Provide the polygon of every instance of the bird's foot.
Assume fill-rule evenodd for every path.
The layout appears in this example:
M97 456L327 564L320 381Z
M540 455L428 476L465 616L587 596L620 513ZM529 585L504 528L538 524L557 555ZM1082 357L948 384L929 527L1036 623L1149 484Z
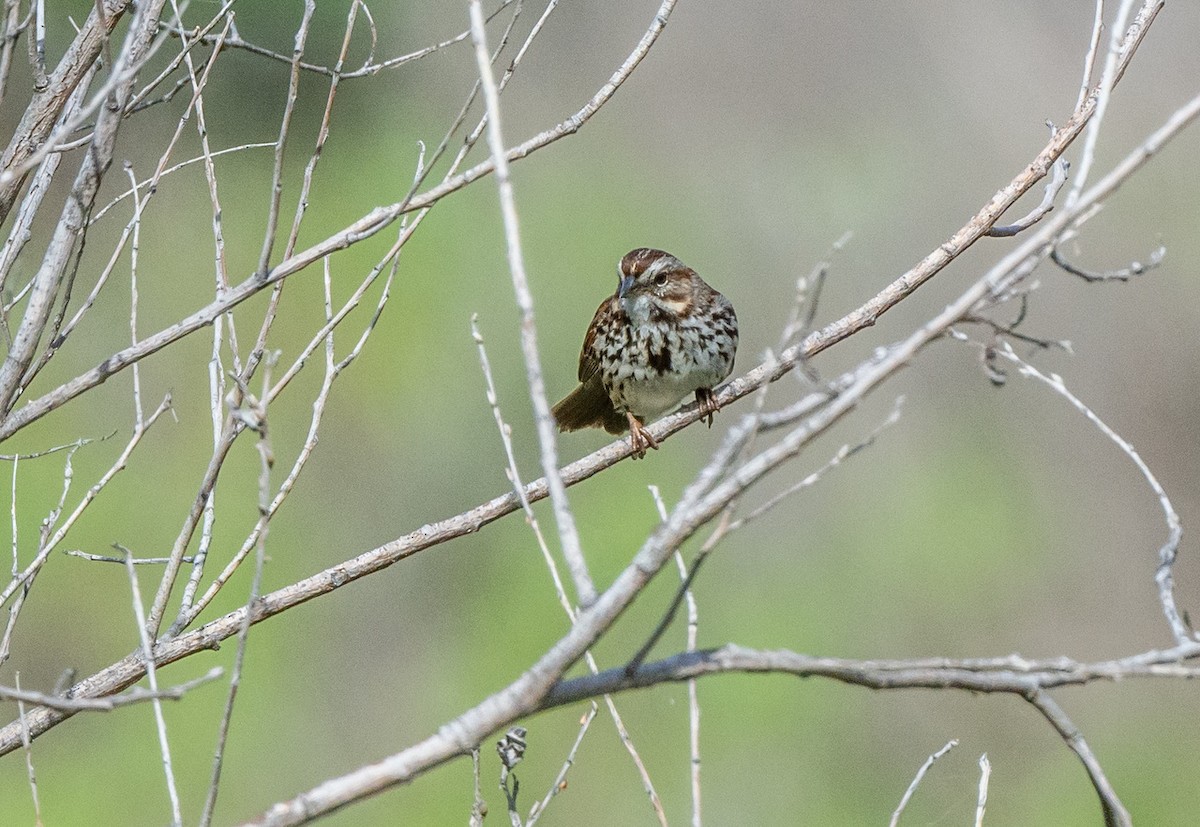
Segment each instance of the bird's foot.
M639 459L645 456L647 448L658 450L658 442L638 419L631 413L627 413L630 432L631 446L633 450L632 455L634 459Z
M706 422L710 429L713 423L713 415L720 407L716 400L716 396L711 388L700 388L695 391L696 401L700 415L699 419Z

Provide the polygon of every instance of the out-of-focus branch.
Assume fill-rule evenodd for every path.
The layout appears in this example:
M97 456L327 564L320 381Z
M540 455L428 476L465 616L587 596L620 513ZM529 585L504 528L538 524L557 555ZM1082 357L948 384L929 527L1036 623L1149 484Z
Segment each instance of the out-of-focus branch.
M467 40L471 36L468 29L450 38L408 53L375 62L371 53L358 69L345 70L340 61L332 67L302 61L298 64L300 69L337 80L371 77L385 70L395 68L425 57ZM227 47L241 49L253 54L283 63L292 64L292 56L277 52L244 39L236 32L226 42ZM500 0L498 7L485 18L489 22L517 0ZM202 34L196 39L204 43L211 43L215 39L210 35ZM187 34L177 27L168 27L173 35L180 36Z
M811 424L812 431L821 430L854 406L867 390L902 366L927 342L939 336L957 322L978 312L978 305L990 296L1005 295L1013 279L1030 271L1029 261L1048 250L1055 237L1098 201L1102 201L1200 113L1200 95L1175 112L1160 129L1082 196L1075 208L1052 213L1017 247L956 301L902 344L881 351L883 359L867 363L792 407L795 415L818 408L832 397L822 410L827 421ZM511 492L455 516L422 527L405 536L262 597L253 607L254 623L329 592L423 550L468 533L521 508L520 498ZM162 665L214 646L238 631L248 610L245 606L190 632L155 646L156 662ZM144 666L136 656L129 656L77 684L73 694L92 697L112 694L129 686L144 675ZM443 737L457 737L453 744L425 742L389 766L409 772L431 760L437 763L473 745L460 722L448 727ZM861 308L808 337L789 352L790 366L844 338L849 320L865 318L882 299L877 295ZM561 469L564 482L568 486L590 477L630 455L628 440L617 441ZM723 406L786 373L779 360L772 360L717 391ZM583 613L579 624L549 653L557 659L572 651L606 627L597 619L615 608L609 602ZM531 700L518 705L493 698L481 705L489 721L504 721L485 730L490 733L511 721ZM757 466L745 465L731 481L744 488L787 457L760 455ZM26 715L34 738L70 715L56 710L34 709ZM660 440L698 419L693 409L661 419L650 428ZM20 746L19 727L11 724L0 730L0 755ZM525 486L526 499L532 503L548 496L544 478ZM711 515L707 509L693 508L688 520L693 531ZM804 434L797 435L788 449L794 453L803 445ZM612 588L628 589L633 584L619 579ZM712 487L707 476L696 483L703 488ZM472 721L477 729L487 723ZM656 533L653 544L663 541ZM883 291L891 296L893 285Z
M314 817L407 781L454 757L467 754L481 739L539 707L562 675L616 621L677 548L751 486L800 453L805 446L853 409L873 390L909 363L925 345L944 334L956 323L978 312L981 307L1006 297L1046 254L1059 233L1078 222L1200 111L1200 96L1172 115L1167 123L1098 183L1084 192L1073 206L1044 221L1034 233L952 303L907 338L887 348L835 382L826 402L809 413L801 409L791 419L793 429L772 445L731 470L727 463L758 429L757 415L749 416L731 430L719 450L686 491L667 522L654 531L630 563L592 605L581 612L570 630L518 679L445 725L435 734L401 752L328 781L272 807L255 823L274 827L306 823Z
M21 166L44 144L53 129L71 94L93 66L114 27L118 24L131 4L129 0L109 0L103 4L103 16L94 8L43 89L37 89L10 141L0 158L0 174ZM4 222L16 201L25 177L13 175L9 180L0 179L0 225ZM161 8L161 1L149 5Z
M961 659L861 660L813 656L786 650L758 650L730 644L714 649L680 653L642 665L631 675L623 666L558 682L537 707L544 711L597 696L727 672L784 673L803 678L819 677L873 689L958 689L972 692L1024 694L1060 687L1137 678L1200 678L1200 643L1194 643L1115 660L1087 663L1064 658L1049 660L1027 660L1017 655L995 658Z
M1062 379L1056 374L1046 375L1018 357L1011 347L1006 344L998 351L998 355L1017 365L1021 374L1041 381L1067 400L1124 453L1134 463L1159 502L1167 527L1167 537L1159 551L1159 566L1156 577L1159 588L1159 599L1165 616L1177 643L1181 645L1195 641L1195 635L1177 606L1174 596L1173 577L1172 571L1182 538L1182 524L1164 488L1134 447L1109 426L1081 400L1068 389Z
M351 225L306 250L284 260L266 274L258 274L231 288L226 296L143 341L108 357L100 365L21 407L0 422L0 441L139 360L210 323L213 319L273 283L290 276L329 255L377 233L405 212L423 209L494 170L494 161L490 158L430 189L393 205L376 208ZM772 382L792 369L801 356L810 356L875 323L878 318L926 282L981 237L1017 199L1042 179L1087 123L1094 110L1096 98L1094 91L1055 134L1034 160L949 239L860 308L821 331L819 340L810 336L806 342L785 352L773 367L760 369ZM508 161L520 159L577 130L606 103L644 57L665 26L676 0L665 0L638 45L612 77L576 115L506 151ZM1119 70L1124 71L1163 4L1162 0L1146 0L1123 36ZM671 433L694 419L689 411L687 420L666 419L650 431L655 438ZM729 393L736 383L731 383L717 399L723 405L750 391ZM745 377L749 383L761 384L761 374ZM809 353L808 344L820 344L818 349ZM676 428L663 423L679 423Z
M193 689L222 677L224 670L220 667L215 667L203 676L175 686L154 691L137 687L124 694L100 698L69 698L21 688L0 686L0 698L11 701L19 701L72 711L100 711L107 712L129 705L146 702L154 698L173 700L180 700ZM125 562L113 558L115 562Z
M81 233L104 174L111 162L118 129L122 120L120 108L129 95L136 76L136 72L150 47L163 0L139 6L132 30L113 73L122 79L113 91L115 106L103 108L91 141L37 273L21 320L0 370L0 412L8 413L35 354L66 274L81 240ZM3 183L0 172L0 221L6 213L17 189ZM53 108L56 116L62 106Z
M488 53L482 8L479 0L469 2L472 37L475 44L476 58L487 111L487 139L494 163L504 228L508 261L518 308L521 314L520 340L536 427L543 473L547 482L562 550L575 585L577 599L583 607L595 600L596 592L583 555L573 513L566 498L565 487L559 474L556 429L546 392L538 345L532 293L526 275L514 195L504 150L498 90Z
M349 226L304 251L288 257L266 273L257 273L229 289L224 296L176 323L109 357L94 368L10 413L0 424L0 441L139 360L212 323L216 318L265 288L318 262L326 256L347 248L378 233L404 213L425 210L443 198L494 171L494 161L490 158L464 172L451 177L426 192L389 206L376 208ZM649 27L631 54L609 79L578 112L558 125L507 151L506 156L509 161L521 159L561 138L575 133L610 99L642 60L663 30L677 0L664 0Z

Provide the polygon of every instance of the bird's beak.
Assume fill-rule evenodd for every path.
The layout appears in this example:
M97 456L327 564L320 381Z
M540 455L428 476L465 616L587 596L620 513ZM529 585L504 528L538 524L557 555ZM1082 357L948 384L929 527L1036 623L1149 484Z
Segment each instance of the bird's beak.
M632 289L635 280L632 275L625 275L620 278L617 294L618 298L624 298L628 292Z

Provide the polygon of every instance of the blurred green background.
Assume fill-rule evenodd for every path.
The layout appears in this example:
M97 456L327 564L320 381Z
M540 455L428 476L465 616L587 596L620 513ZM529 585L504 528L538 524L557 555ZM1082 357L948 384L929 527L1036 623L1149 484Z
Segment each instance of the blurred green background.
M642 244L672 250L734 301L741 322L740 373L776 343L797 280L848 230L817 310L820 324L853 309L947 238L1044 146L1047 120L1066 121L1077 95L1093 4L1036 2L776 3L681 2L645 64L582 131L514 165L513 174L549 389L556 398L573 387L579 341L622 253ZM747 509L870 432L904 394L904 417L871 448L721 545L695 585L703 647L729 642L845 657L996 656L1111 658L1170 645L1152 578L1166 530L1156 500L1131 463L1061 398L1016 375L999 391L986 380L975 348L937 342L909 369L748 499ZM231 824L303 789L408 746L519 674L567 628L526 523L516 514L253 628L229 741L216 824ZM525 478L539 471L494 184L487 179L439 203L405 249L389 305L359 360L337 381L313 459L270 531L264 590L273 590L505 491L504 462L468 325L477 312ZM987 824L1097 824L1100 810L1080 763L1032 708L1013 698L919 691L876 693L822 681L728 675L701 682L704 813L707 824L883 823L925 757L953 737L961 744L932 769L908 809L905 824L964 824L974 810L980 753L992 762ZM1024 332L1073 342L1074 353L1035 354L1142 453L1190 527L1200 515L1197 298L1200 134L1184 134L1118 193L1066 251L1083 266L1115 269L1166 245L1165 265L1132 283L1087 285L1048 266L1041 271ZM311 244L408 190L419 147L439 142L474 80L474 56L466 42L404 67L342 84L300 244ZM102 554L116 541L147 557L167 553L195 493L211 446L207 329L141 365L147 407L171 391L178 420L163 419L63 545ZM1196 687L1184 682L1133 681L1057 692L1139 824L1192 824L1200 804ZM170 819L150 706L77 717L32 744L45 824L157 825ZM0 680L47 691L68 667L88 676L137 646L125 571L56 554L35 582ZM657 3L620 0L558 7L504 97L505 139L512 145L574 113L620 64L649 24ZM570 490L594 578L603 586L626 564L657 519L646 485L659 485L670 505L738 414L736 406L639 463L624 463ZM211 208L200 164L165 180L142 225L139 332L146 336L206 303L213 296ZM1101 175L1198 89L1200 8L1171 2L1157 20L1111 104L1095 170ZM654 819L631 762L602 710L544 824L653 824ZM8 440L5 453L112 434L74 454L73 504L117 456L132 425L129 371ZM213 149L275 138L288 68L235 50L220 58L204 99ZM673 824L690 820L686 687L667 686L617 699ZM828 379L940 310L1015 242L987 238L877 325L821 356L813 366ZM471 764L463 759L325 821L334 825L465 824L471 805ZM229 271L236 282L252 271L260 250L273 159L261 148L217 159ZM214 683L165 708L186 822L199 817L225 692ZM34 387L30 399L86 369L129 341L127 265ZM381 57L409 52L464 30L465 3L375 6ZM576 735L581 706L526 719L528 755L518 769L523 809L545 793ZM241 439L221 476L213 556L224 561L255 522L256 451ZM62 487L63 454L18 466L16 547L26 562ZM318 267L289 280L272 343L289 365L323 318ZM278 484L301 444L320 377L318 356L270 412ZM147 177L187 101L185 93L126 124L117 158ZM304 75L288 159L283 226L287 227L325 100L327 80ZM603 666L622 664L658 619L675 586L664 573L595 650ZM241 36L287 54L302 4L263 1L236 6ZM34 822L24 760L15 752L0 762L0 823ZM390 230L332 259L336 295L344 298L395 237ZM122 207L91 231L75 291L90 289L130 211ZM341 42L347 3L320 2L307 59L331 65ZM160 671L168 685L232 663L233 642ZM1196 606L1200 573L1193 534L1186 534L1176 573L1181 608ZM51 3L50 52L58 56L91 2ZM506 821L491 742L482 750L489 823ZM29 69L18 64L0 118L5 135L16 128ZM251 585L246 566L203 620L242 604ZM606 444L602 433L563 437L564 462ZM261 297L236 311L243 344L257 332ZM344 354L374 306L376 289L337 339ZM768 400L781 406L807 387L788 378ZM187 127L175 160L200 154L194 127ZM678 621L657 652L682 649L686 632ZM529 3L515 31L518 43L543 8ZM100 204L127 187L115 164ZM200 24L219 5L195 3L187 21ZM157 573L142 570L142 592L152 594ZM349 65L366 54L361 31Z

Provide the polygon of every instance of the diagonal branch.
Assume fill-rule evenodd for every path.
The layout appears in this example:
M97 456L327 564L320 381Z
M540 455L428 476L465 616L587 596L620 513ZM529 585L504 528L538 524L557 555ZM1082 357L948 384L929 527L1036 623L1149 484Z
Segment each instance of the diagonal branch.
M827 402L801 429L746 464L723 483L713 488L711 472L702 472L676 516L653 534L631 565L544 658L512 686L468 713L470 728L461 718L436 737L398 755L388 765L392 778L407 778L416 767L440 762L474 745L473 734L496 731L536 703L536 698L614 621L643 583L668 559L671 550L722 508L721 498L735 495L798 452L809 438L855 407L865 394L908 362L925 345L968 316L990 296L1001 295L1030 270L1028 262L1048 250L1059 233L1111 193L1200 113L1200 95L1171 115L1167 122L1079 199L1075 207L1052 214L1031 235L941 313L901 343L879 351L880 359L868 362L793 407L798 412L809 412ZM522 507L517 493L509 492L463 513L422 527L403 537L264 596L253 606L251 622L258 622L388 566L425 549L471 532ZM163 665L217 645L240 629L249 610L244 606L193 631L155 646L156 663ZM78 683L71 694L90 698L112 694L133 684L144 675L144 664L133 654ZM629 455L629 441L621 439L561 469L567 487L592 476ZM863 317L881 300L878 295L861 308L808 337L789 352L790 366L844 338L848 319ZM717 396L724 405L785 374L778 360L772 360L722 388ZM68 717L71 713L40 708L26 714L34 738ZM677 431L699 418L694 409L664 418L651 427L658 438ZM20 746L19 726L11 724L0 730L0 755ZM526 485L525 498L533 503L548 496L545 479ZM755 424L732 431L731 444Z
M103 16L94 8L43 89L36 90L34 95L0 160L0 172L7 173L25 164L34 153L41 148L52 132L70 96L94 65L104 44L131 4L129 0L104 3ZM16 201L24 181L25 175L8 177L0 176L0 223L4 222Z
M16 410L0 422L0 441L141 359L207 325L223 313L267 287L330 255L377 233L405 212L423 209L494 170L494 161L490 158L419 195L395 204L376 208L346 228L282 262L267 273L254 275L230 289L227 295L135 345L111 355L98 366ZM1041 180L1084 128L1094 111L1097 93L1090 94L1032 162L947 241L867 303L780 356L775 365L744 377L747 384L727 386L717 397L721 406L740 397L764 381L774 381L792 369L801 357L810 356L867 327L944 268L986 232L1015 201ZM675 0L664 0L650 27L625 62L583 108L562 123L508 150L505 158L514 162L577 130L608 101L643 58L660 35L675 4ZM1126 68L1163 4L1163 0L1146 0L1124 35L1120 69ZM650 431L657 438L679 429L661 426ZM665 422L680 422L679 428L693 420L668 418Z
M122 80L113 91L115 106L103 107L92 139L56 226L45 256L34 279L24 314L0 370L0 411L8 413L35 354L68 269L82 240L87 218L104 174L111 162L118 130L122 120L121 107L131 92L136 73L153 40L159 11L164 0L140 6L135 16L134 28L120 62L113 70L122 74ZM6 194L0 185L0 215L6 211L3 205Z

